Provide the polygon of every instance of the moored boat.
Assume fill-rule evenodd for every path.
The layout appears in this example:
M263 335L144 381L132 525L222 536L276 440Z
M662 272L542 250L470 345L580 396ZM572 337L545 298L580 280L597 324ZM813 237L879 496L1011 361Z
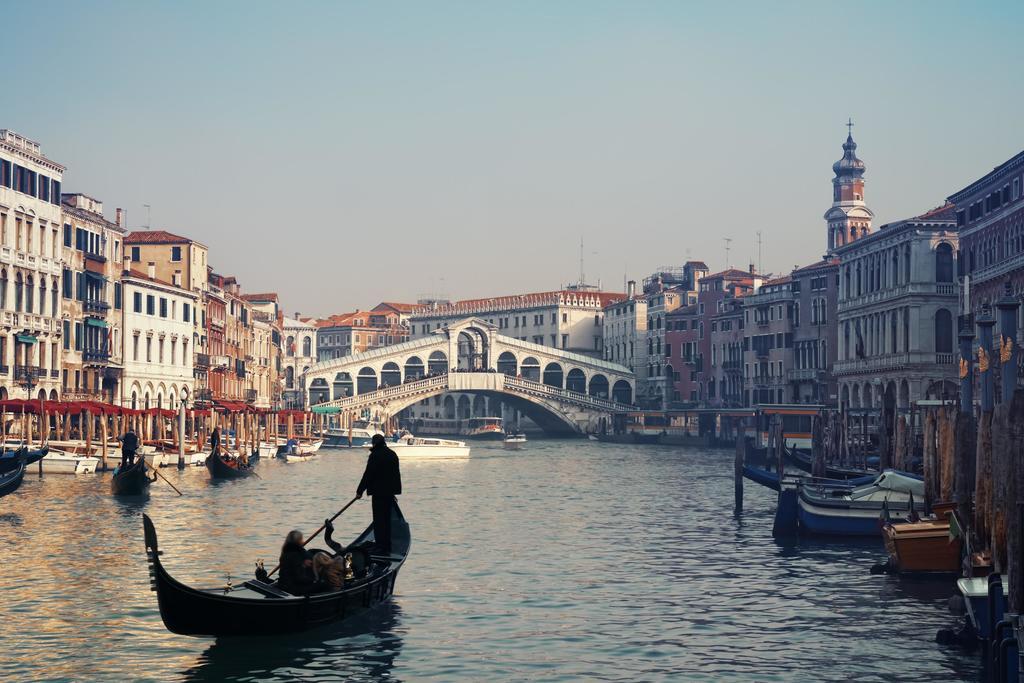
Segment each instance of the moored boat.
M235 458L226 458L219 454L211 452L204 461L212 479L233 479L249 477L254 474L251 464L244 464Z
M380 424L372 421L365 421L358 421L349 428L333 427L328 429L324 446L332 448L365 447L370 446L373 434L382 434L383 430Z
M23 480L26 468L25 457L19 457L16 466L7 471L0 472L0 497L13 492L19 488Z
M889 567L900 573L956 573L960 571L962 543L959 537L950 538L950 516L956 506L952 502L934 505L934 517L915 522L885 524L881 532L889 555Z
M345 581L342 590L305 595L294 595L283 590L274 582L266 582L255 579L240 584L203 589L192 588L174 579L162 565L155 526L147 515L143 515L145 541L152 588L156 593L161 617L168 630L181 635L214 637L219 636L270 635L301 631L354 617L388 600L394 591L398 574L412 545L409 526L396 503L392 507L391 555L370 555L366 571ZM374 541L372 524L348 548L365 547Z
M450 458L461 458L468 457L470 453L470 448L465 442L431 437L417 437L407 434L393 441L389 441L387 445L401 457Z
M799 486L798 515L800 531L804 533L829 536L874 536L879 533L884 517L897 522L909 521L911 506L919 515L923 510L924 484L922 479L888 469L868 485L851 488L809 484Z
M137 457L135 463L123 470L119 467L115 469L111 481L111 491L112 495L131 496L141 495L147 491L151 481L148 475L148 467L143 457Z
M43 474L89 474L97 472L100 462L99 458L81 453L67 452L60 450L50 450L42 462Z

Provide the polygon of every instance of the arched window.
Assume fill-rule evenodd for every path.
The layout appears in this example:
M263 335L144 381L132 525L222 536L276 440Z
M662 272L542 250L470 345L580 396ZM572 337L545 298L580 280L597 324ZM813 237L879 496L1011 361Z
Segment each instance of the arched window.
M46 285L45 278L41 276L39 286L39 311L40 315L44 315L46 306Z
M0 308L7 308L7 300L8 278L6 269L0 270Z
M898 251L894 249L892 253L892 285L896 286L900 284L899 273L899 264Z
M25 311L29 313L33 312L34 306L34 282L33 278L30 274L26 279L25 296Z
M897 316L895 312L890 312L890 353L897 353Z
M286 368L285 377L286 389L294 389L294 368L290 366Z
M294 336L288 336L286 344L286 352L288 357L294 357L295 353L295 340Z
M954 271L953 266L953 253L951 245L947 243L940 243L935 251L935 281L941 283L949 283L953 282Z
M911 249L909 244L905 246L904 257L904 283L910 283L911 279Z
M312 352L311 345L312 341L310 336L305 336L303 339L303 345L302 354L304 357L308 357L312 356Z
M944 308L936 311L935 318L935 351L938 353L952 353L953 347L953 334L952 315L949 310Z
M56 278L54 278L51 283L51 315L55 317L59 315L58 298L58 282Z
M22 312L23 294L23 282L21 273L20 272L16 274L15 281L15 311Z

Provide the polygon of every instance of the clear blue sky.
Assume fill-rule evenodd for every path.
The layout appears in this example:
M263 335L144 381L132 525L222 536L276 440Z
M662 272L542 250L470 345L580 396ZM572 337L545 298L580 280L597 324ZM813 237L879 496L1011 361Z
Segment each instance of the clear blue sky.
M586 239L586 278L619 290L625 272L638 280L657 267L699 257L716 269L726 265L722 236L733 238L731 262L742 267L756 252L756 230L764 232L764 268L779 272L818 259L826 244L822 215L831 202L831 165L840 155L849 115L867 172L866 198L881 223L920 213L1024 147L1021 37L1024 33L1024 3L902 2L898 3L468 2L265 3L9 3L4 6L0 124L39 141L46 155L68 166L64 189L98 196L108 211L125 206L132 227L146 222L145 204L152 204L152 224L206 242L217 271L237 275L246 291L280 291L286 310L321 314L435 293L464 297L544 290L578 278L579 237Z

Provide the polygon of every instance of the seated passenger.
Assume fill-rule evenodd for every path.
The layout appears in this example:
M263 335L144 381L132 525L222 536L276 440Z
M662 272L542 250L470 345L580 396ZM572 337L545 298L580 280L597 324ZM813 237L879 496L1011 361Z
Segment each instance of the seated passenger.
M308 593L314 584L314 578L311 570L312 562L303 546L303 534L297 530L292 530L288 535L282 548L279 560L280 566L280 575L278 584L281 589L293 594L299 595Z
M343 565L344 561L343 557L333 558L325 552L318 552L313 558L312 566L318 589L324 591L334 591L341 590L344 585Z

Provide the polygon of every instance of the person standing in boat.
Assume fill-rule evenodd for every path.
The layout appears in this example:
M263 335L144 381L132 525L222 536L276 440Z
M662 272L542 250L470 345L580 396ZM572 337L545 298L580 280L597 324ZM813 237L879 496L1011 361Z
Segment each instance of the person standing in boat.
M220 438L220 434L219 427L215 427L210 435L210 439L211 449L214 455L219 455Z
M398 455L388 447L384 435L374 434L371 441L371 447L365 471L357 489L357 498L361 498L365 491L371 496L372 501L374 540L382 554L391 554L391 515L394 496L402 494L402 490Z
M121 438L121 459L120 468L123 470L133 465L135 461L135 455L139 447L139 440L133 429L130 426L127 431Z

